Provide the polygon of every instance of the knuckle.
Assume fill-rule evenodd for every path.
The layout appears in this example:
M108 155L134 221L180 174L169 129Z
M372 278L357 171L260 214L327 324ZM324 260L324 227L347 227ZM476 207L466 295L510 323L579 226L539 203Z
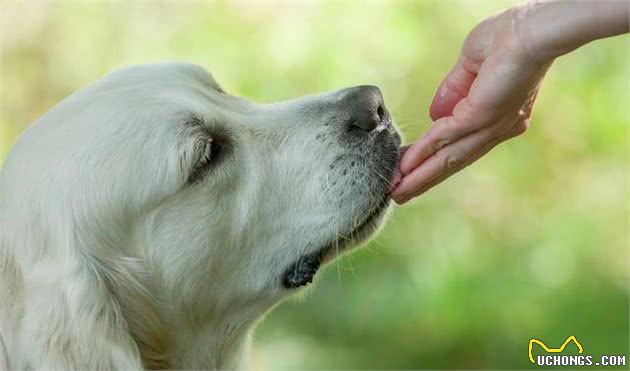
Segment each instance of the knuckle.
M443 133L440 133L440 130L435 130L435 131L431 136L429 139L431 144L431 148L434 153L438 151L448 144L449 144L451 140Z
M523 120L519 120L514 127L512 131L513 136L517 136L522 134L526 132L527 131L529 127L530 121L529 119L525 119Z
M517 113L519 118L527 119L531 117L532 111L532 107L528 106L524 106L523 108L519 109L518 113Z
M449 144L450 140L446 139L438 139L440 140L436 140L433 144L433 150L436 151L440 150L442 148L448 144Z
M443 169L446 171L451 171L458 168L461 164L461 158L462 157L457 154L453 153L449 154L444 155Z

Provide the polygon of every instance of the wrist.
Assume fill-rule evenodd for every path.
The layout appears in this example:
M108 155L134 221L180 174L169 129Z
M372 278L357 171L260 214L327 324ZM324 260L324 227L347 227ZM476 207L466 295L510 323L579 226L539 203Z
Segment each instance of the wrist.
M529 58L539 63L546 63L591 41L602 38L620 34L628 31L629 4L622 0L587 0L583 1L569 0L557 0L555 1L538 1L525 4L516 8L514 12L514 19L517 35Z

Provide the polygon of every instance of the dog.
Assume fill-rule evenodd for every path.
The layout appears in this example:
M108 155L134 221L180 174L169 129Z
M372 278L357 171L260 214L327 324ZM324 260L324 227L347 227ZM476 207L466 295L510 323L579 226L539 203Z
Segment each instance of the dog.
M166 63L128 67L111 73L60 102L25 131L8 156L0 176L0 369L166 369L232 369L246 367L248 342L258 320L277 303L311 282L320 266L370 238L384 221L391 203L387 193L396 170L401 139L384 104L380 90L373 86L360 86L273 104L258 104L227 94L204 68L190 64Z

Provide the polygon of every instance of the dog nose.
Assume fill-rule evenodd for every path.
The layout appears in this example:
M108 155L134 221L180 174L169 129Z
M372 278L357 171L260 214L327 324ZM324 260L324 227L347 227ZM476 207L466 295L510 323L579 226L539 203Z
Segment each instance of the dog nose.
M348 103L352 108L351 110L352 114L348 123L351 128L357 128L369 132L373 130L380 124L389 121L389 114L385 107L383 98L380 89L375 86L359 86L351 89L355 90L346 97Z

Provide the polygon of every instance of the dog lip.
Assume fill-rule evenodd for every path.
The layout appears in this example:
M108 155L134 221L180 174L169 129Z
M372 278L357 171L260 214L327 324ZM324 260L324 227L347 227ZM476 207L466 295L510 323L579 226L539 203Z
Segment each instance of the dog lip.
M314 253L303 256L285 271L283 278L283 286L287 288L296 288L311 283L321 264L324 250L323 248Z
M350 234L355 233L361 230L368 225L372 223L375 219L381 215L382 211L386 209L389 204L391 199L389 195L385 195L381 201L371 210L366 218L355 228L353 230Z
M329 252L335 248L344 248L347 244L344 238L337 238L332 242L325 245L314 253L308 254L301 257L284 272L282 283L285 288L290 289L301 287L311 283L320 266L331 258ZM389 204L390 198L386 195L381 202L369 212L368 216L360 223L350 231L349 236L361 235L364 230L372 225L376 219L380 217Z

